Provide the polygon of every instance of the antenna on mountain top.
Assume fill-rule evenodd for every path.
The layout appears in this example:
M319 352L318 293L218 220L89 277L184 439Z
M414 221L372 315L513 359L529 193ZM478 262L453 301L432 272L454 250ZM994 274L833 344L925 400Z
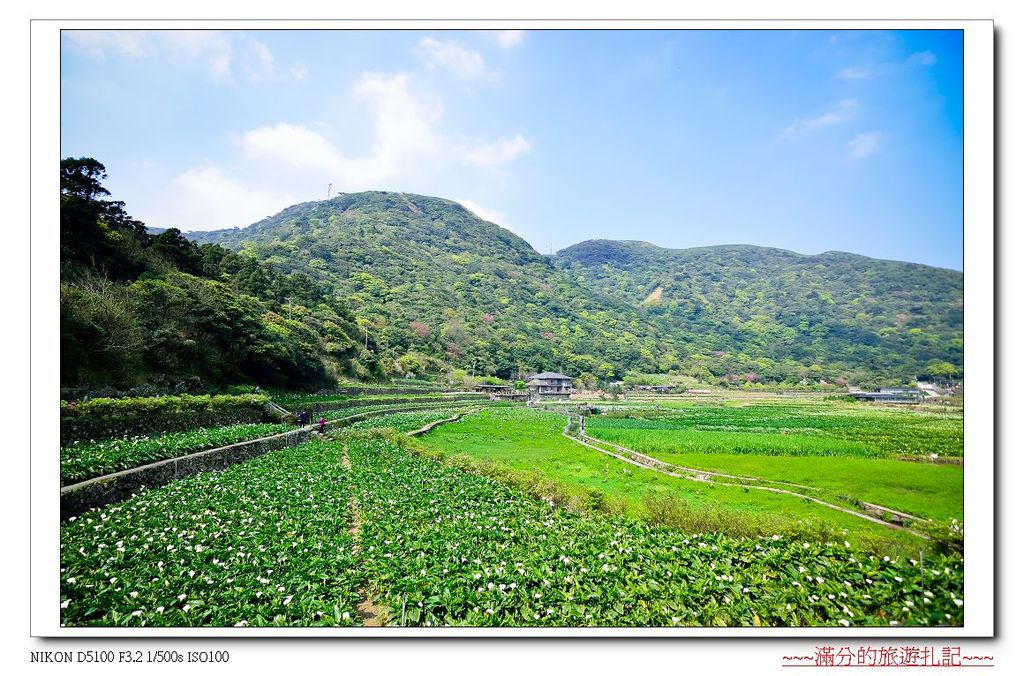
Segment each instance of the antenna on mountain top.
M329 200L331 196L331 191L333 184L334 183L329 183L328 186L327 195L327 199Z

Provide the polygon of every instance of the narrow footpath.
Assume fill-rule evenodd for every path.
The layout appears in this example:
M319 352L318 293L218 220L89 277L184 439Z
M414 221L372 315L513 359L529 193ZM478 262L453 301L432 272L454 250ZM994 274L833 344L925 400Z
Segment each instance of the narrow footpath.
M561 434L578 444L638 467L655 471L673 477L723 486L730 486L789 495L807 500L833 510L839 511L892 529L908 533L929 540L927 535L908 527L869 514L828 502L819 498L783 488L761 485L767 480L676 466L627 448L588 436L584 433L585 426L581 425L582 415L567 412L567 423ZM895 515L910 520L922 521L919 518L878 505L862 503L868 511L878 515ZM784 482L768 482L794 486L812 490L821 490L812 487ZM730 479L730 481L716 481L713 477ZM609 446L616 451L602 447L598 444ZM577 433L570 431L575 426Z
M383 620L383 612L381 608L372 602L365 585L358 590L362 599L356 608L363 626L370 627L381 627ZM349 485L351 491L350 504L350 510L352 522L349 531L353 539L353 551L358 558L361 554L361 542L360 538L361 522L359 503L354 482ZM343 447L342 464L344 468L351 473L352 467L347 444Z

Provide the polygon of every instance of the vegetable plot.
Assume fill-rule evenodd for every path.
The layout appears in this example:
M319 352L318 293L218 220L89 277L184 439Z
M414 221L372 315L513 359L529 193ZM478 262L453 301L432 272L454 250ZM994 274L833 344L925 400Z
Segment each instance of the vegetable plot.
M278 451L218 472L204 473L139 495L130 500L82 516L61 527L61 612L64 625L146 626L356 625L360 572L350 535L349 476L342 466L339 445L316 441Z
M295 425L286 423L247 423L220 427L200 428L157 436L140 436L119 438L93 442L76 442L61 448L61 485L69 485L95 477L165 459L275 434L295 429Z
M845 543L809 543L780 537L734 538L711 534L697 536L628 519L568 513L494 481L410 454L383 436L369 436L348 441L360 506L363 562L377 603L389 608L389 622L396 625L593 626L747 626L962 625L963 568L959 558L929 555L922 561L859 554Z

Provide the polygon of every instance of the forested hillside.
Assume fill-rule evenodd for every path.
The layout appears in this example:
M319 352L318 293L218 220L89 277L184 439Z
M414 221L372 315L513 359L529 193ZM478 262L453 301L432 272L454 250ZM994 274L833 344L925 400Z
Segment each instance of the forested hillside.
M61 305L62 385L120 387L198 379L207 385L250 383L298 389L328 386L345 377L367 379L462 370L470 374L508 377L534 370L559 370L589 382L621 378L628 373L673 373L722 384L828 382L871 384L904 382L935 369L956 373L963 367L963 273L836 252L807 256L781 250L738 245L672 251L641 242L587 241L546 258L516 235L448 200L403 193L365 192L295 205L250 227L210 232L149 231L126 213L123 203L107 200L103 166L90 158L62 162L61 227Z
M507 377L521 370L556 370L605 378L630 370L660 370L664 356L672 353L671 341L664 341L627 303L606 298L575 282L514 233L479 218L454 201L401 193L368 192L340 195L330 200L296 205L248 228L187 235L201 242L217 242L283 270L300 272L333 288L354 311L404 372L438 367L440 361L479 374L493 372Z
M66 159L61 164L61 274L60 315L62 387L131 387L141 385L196 388L253 383L293 388L312 388L330 385L343 376L372 379L384 376L372 336L366 336L355 323L355 317L330 291L303 274L282 272L268 264L214 245L197 245L172 228L154 236L126 213L123 203L106 199L109 193L100 182L106 177L104 166L92 158Z
M936 369L963 368L963 276L961 272L902 262L878 260L838 251L808 256L784 250L750 246L720 246L677 250L661 248L644 242L592 240L559 251L555 262L579 283L589 285L634 307L638 315L674 338L683 358L683 370L699 377L718 376L752 380L783 380L796 374L806 378L843 377L862 382L904 379Z
M868 384L906 382L940 363L947 369L962 367L962 273L835 252L812 256L750 246L728 246L676 251L636 242L591 241L570 247L553 258L541 256L519 237L448 200L401 193L366 192L297 205L247 228L188 234L199 242L217 242L283 270L300 272L334 289L379 339L384 350L406 371L439 366L440 361L474 371L509 376L521 369L555 369L577 376L612 379L630 372L673 372L722 383L847 381Z

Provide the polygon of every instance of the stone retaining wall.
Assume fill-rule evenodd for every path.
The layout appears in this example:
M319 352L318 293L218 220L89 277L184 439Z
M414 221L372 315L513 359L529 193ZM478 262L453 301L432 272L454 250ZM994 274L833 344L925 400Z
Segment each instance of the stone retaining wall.
M91 509L127 499L143 488L154 488L197 473L224 469L233 464L251 459L271 451L301 443L316 431L314 425L299 429L160 461L87 480L61 489L61 519L65 520ZM415 410L425 410L444 407L436 403L431 405L369 411L328 422L329 427L342 427L368 417Z

